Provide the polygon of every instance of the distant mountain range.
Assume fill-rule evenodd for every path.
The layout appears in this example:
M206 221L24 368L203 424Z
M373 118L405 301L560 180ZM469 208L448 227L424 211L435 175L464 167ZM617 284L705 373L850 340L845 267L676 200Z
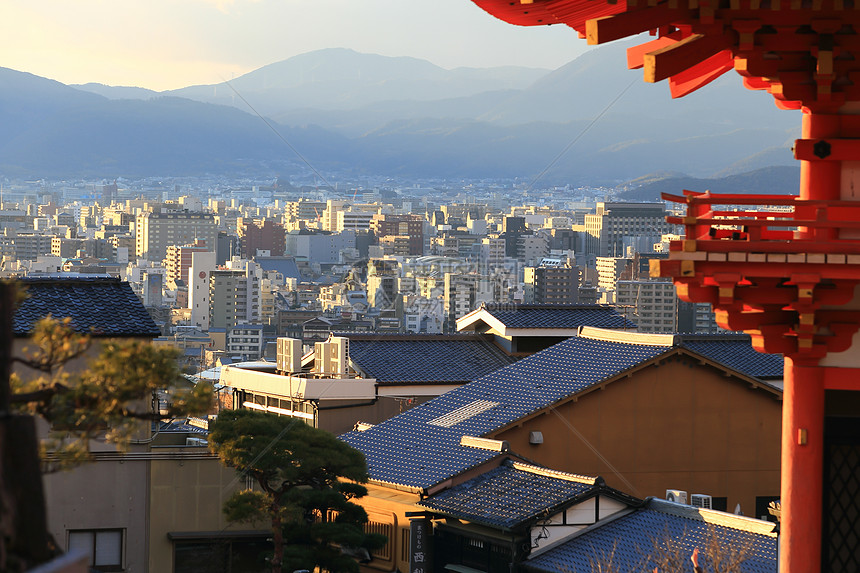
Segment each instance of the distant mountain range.
M656 174L628 182L627 188L619 193L619 199L649 202L660 200L662 192L681 196L683 190L690 190L698 192L710 191L714 193L749 194L772 194L795 195L799 194L800 178L799 166L773 166L759 169L741 174L706 179L702 179L668 174L664 175Z
M613 185L657 171L675 172L698 178L731 175L776 165L796 166L789 147L799 133L800 113L777 110L768 94L747 91L733 72L686 98L671 101L667 86L644 84L639 71L626 70L625 43L596 48L554 71L513 67L507 68L445 70L423 60L363 54L343 49L320 50L275 63L221 84L189 87L168 92L91 84L71 86L0 67L0 175L44 177L178 175L269 170L286 176L302 170L292 146L319 170L337 170L409 177L470 178L535 178L541 171L544 184Z

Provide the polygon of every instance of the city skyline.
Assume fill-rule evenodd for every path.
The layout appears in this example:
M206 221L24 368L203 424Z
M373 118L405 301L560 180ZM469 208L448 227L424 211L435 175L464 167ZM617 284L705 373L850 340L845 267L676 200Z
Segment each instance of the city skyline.
M0 41L5 67L45 77L67 84L100 83L115 86L135 86L161 91L196 85L218 83L299 54L331 47L343 47L365 53L422 58L444 68L514 66L554 69L570 61L588 49L586 42L577 38L570 28L561 25L536 29L514 27L490 17L469 0L405 2L382 0L358 3L345 0L322 0L313 3L273 2L266 0L157 0L143 4L81 0L72 4L57 0L13 1L4 4Z

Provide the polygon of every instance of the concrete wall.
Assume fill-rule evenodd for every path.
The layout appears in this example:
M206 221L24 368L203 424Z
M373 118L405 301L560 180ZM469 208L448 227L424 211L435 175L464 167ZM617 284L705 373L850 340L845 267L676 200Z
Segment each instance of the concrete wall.
M146 571L148 532L146 526L148 507L147 462L117 459L87 463L72 471L51 473L44 476L44 481L49 530L57 543L64 551L68 549L68 531L91 529L123 529L123 560L126 573L142 573Z

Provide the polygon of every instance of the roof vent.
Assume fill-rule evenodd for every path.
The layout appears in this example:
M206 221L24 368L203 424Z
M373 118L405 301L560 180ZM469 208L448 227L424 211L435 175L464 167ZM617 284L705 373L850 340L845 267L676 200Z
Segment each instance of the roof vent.
M509 443L506 441L502 441L465 435L461 437L460 445L463 446L492 451L503 452L507 452L509 449Z
M427 422L429 424L449 428L484 412L500 404L499 402L483 400L476 400L444 415Z
M535 445L542 444L544 440L543 435L541 431L531 431L529 434L529 443Z

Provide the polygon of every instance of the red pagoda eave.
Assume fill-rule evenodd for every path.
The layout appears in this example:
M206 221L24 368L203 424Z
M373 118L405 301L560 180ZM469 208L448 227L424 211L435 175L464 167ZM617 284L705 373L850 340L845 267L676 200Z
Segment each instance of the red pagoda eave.
M472 0L483 9L508 23L526 26L564 24L572 27L591 44L601 44L645 32L658 36L657 40L629 49L628 64L631 68L644 67L644 80L654 82L669 78L672 97L681 97L710 82L733 67L746 78L747 88L766 90L773 95L779 107L793 109L804 107L817 111L834 111L847 101L860 101L860 58L854 57L860 50L860 38L855 31L860 25L860 12L841 0L817 0L813 3L794 0L735 0L717 3L700 0L631 0L617 2L594 0Z
M665 200L688 204L687 216L669 217L669 221L684 225L686 239L672 242L668 260L652 260L652 274L674 277L680 299L710 303L721 326L730 330L742 330L752 335L754 346L760 351L781 353L800 359L817 360L829 352L841 352L849 347L854 333L860 325L860 311L832 309L852 301L860 269L860 204L833 200L810 200L792 196L736 195L685 192L685 196L663 194ZM780 210L753 210L757 204Z

